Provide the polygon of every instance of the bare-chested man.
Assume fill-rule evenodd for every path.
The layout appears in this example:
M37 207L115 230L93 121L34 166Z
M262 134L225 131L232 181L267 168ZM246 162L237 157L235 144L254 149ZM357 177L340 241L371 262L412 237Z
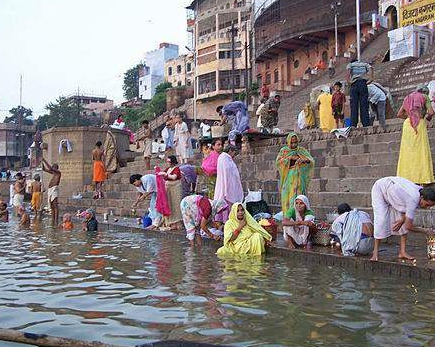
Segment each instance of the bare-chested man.
M106 171L104 161L104 151L102 147L102 142L97 140L94 150L92 151L93 169L93 180L95 187L94 199L104 198L103 197L102 185L106 178Z
M17 173L16 176L16 181L14 185L14 193L13 204L16 216L17 214L18 216L18 211L21 206L23 205L26 186L24 177L21 173Z
M29 215L27 214L25 209L22 205L18 210L18 215L20 218L19 227L25 228L29 228L31 223Z
M30 188L32 196L31 203L31 207L35 212L35 217L37 218L42 215L41 210L42 212L42 193L43 195L42 188L41 177L37 174L36 174Z
M43 160L43 171L48 173L52 175L52 177L49 183L48 190L48 202L50 206L52 213L52 226L57 226L59 223L59 208L58 204L59 190L59 186L61 178L61 172L59 168L58 164L54 164L50 165L44 157Z

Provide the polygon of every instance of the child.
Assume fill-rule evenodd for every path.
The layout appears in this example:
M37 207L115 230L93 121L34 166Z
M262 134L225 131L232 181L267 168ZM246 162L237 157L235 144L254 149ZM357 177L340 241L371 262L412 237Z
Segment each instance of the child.
M24 207L22 206L21 205L18 209L18 215L20 218L19 227L23 227L26 228L30 227L30 218L28 214L26 212Z
M0 221L3 222L8 222L9 220L9 214L7 208L7 204L3 202L0 205Z
M342 86L342 82L336 82L333 87L334 92L332 96L332 106L334 118L336 122L336 128L340 128L344 126L344 105L346 101L346 99L345 95L341 90Z
M72 215L69 213L65 213L63 216L62 225L61 225L63 230L65 231L69 231L73 230L74 226L72 222Z
M32 196L31 203L31 207L33 211L35 211L36 218L41 211L42 203L42 185L40 176L37 173L34 177L34 182L32 183L30 188Z

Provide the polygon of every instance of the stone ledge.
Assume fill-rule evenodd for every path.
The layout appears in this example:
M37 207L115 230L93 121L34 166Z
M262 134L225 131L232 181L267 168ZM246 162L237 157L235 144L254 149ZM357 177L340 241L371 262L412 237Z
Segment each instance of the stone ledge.
M386 260L381 260L377 262L373 262L367 257L344 257L336 253L328 247L314 247L314 251L307 251L299 249L292 250L282 246L278 246L274 248L269 248L267 253L270 255L296 259L305 263L328 266L339 266L347 270L366 274L381 275L409 278L419 280L424 280L435 281L435 263L423 258L422 254L418 257L416 263L409 262L405 263L391 260L391 257ZM147 231L133 223L131 219L113 223L101 222L100 225L104 230L110 229L114 231L125 232L141 232L161 238L183 242L186 242L185 235L180 233L171 233L156 231ZM385 252L390 253L395 245L382 244L380 257L386 257ZM203 243L213 246L217 249L217 243L203 238ZM278 241L278 245L283 242Z

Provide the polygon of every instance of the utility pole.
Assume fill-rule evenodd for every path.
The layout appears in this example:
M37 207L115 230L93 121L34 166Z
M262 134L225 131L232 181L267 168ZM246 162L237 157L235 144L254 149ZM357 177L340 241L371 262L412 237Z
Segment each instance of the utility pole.
M248 92L249 86L249 82L248 67L249 69L248 62L248 40L249 36L248 35L248 22L245 22L245 72L244 76L245 82L245 94L246 103L248 103L249 91Z
M23 124L23 117L22 96L22 74L20 74L20 95L19 100L20 100L19 104L18 121L19 144L20 151L19 153L20 163L20 167L23 167L24 145L24 140L22 132Z
M232 101L235 101L235 37L238 33L238 29L234 26L234 23L232 23L230 31L229 31L231 35L231 61L232 65L231 76L232 97Z
M360 20L360 0L356 0L356 16L357 42L357 58L359 62L361 59L361 39Z
M80 91L78 86L77 92L77 96L76 101L77 109L76 126L80 125L79 124L80 112Z
M338 57L339 54L338 49L338 16L339 14L338 9L341 5L341 3L340 1L336 1L336 2L330 4L332 13L333 11L334 16L335 34L335 57Z

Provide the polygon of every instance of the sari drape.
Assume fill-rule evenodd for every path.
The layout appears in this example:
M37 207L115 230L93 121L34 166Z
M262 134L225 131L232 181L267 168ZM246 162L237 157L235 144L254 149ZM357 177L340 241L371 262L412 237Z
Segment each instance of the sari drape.
M245 208L245 214L246 226L241 231L237 238L233 241L230 241L233 235L234 231L238 228L239 222L237 218L237 209L242 204L234 204L231 209L228 221L226 223L224 229L224 246L217 250L217 255L221 256L230 255L262 255L265 251L265 240L270 241L272 240L272 236L256 222Z
M119 165L119 161L117 141L116 138L110 130L106 133L106 137L104 145L104 155L106 172L111 173L115 173L117 170Z
M289 209L293 207L296 196L301 195L306 195L312 171L314 167L314 159L306 149L297 145L297 147L293 149L291 147L291 139L298 136L293 132L287 136L287 146L282 147L276 159L276 163L280 176L280 186L282 210L285 216ZM293 156L298 156L303 159L309 159L311 163L295 164L297 163L290 158Z

